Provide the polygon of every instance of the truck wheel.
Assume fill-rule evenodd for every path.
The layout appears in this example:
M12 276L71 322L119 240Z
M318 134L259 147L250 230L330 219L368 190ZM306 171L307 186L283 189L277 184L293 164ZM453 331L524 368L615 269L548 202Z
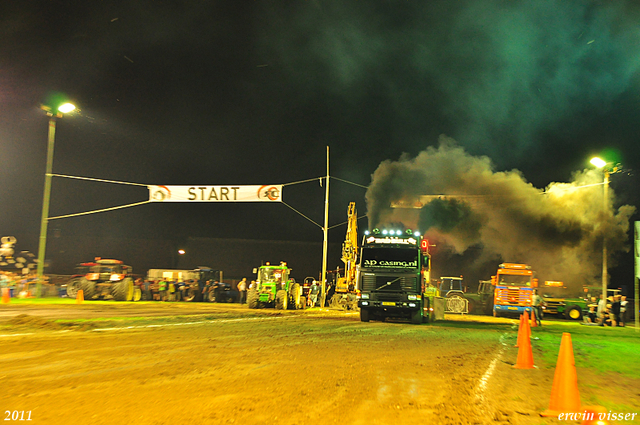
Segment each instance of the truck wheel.
M411 312L411 322L414 324L421 324L423 320L422 312L423 311L419 309Z
M195 302L197 297L198 291L198 289L194 288L186 288L184 292L185 296L184 297L184 301L189 302Z
M575 305L572 305L565 313L565 318L569 320L578 320L582 319L582 311L580 307Z
M286 291L284 290L280 290L276 292L275 305L275 309L278 310L286 310L287 308L288 295Z
M79 283L79 289L83 290L83 296L85 300L92 300L95 295L95 282L87 280L86 278L81 278L80 282Z
M496 310L493 310L493 317L499 317L499 316Z
M360 320L363 322L369 322L370 320L369 310L364 308L361 308L360 311Z
M131 301L133 298L133 294L134 290L133 287L133 282L130 278L126 278L121 281L117 282L113 285L112 292L113 299L116 301Z
M254 309L258 308L258 296L257 292L255 288L249 289L249 290L247 294L247 302L248 306L250 309Z

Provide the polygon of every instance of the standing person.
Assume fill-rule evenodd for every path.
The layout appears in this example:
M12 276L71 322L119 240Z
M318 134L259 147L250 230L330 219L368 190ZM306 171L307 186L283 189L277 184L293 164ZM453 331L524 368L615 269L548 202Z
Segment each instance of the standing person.
M620 314L621 308L620 295L615 295L612 302L611 307L610 315L611 325L613 327L617 327L618 325Z
M605 324L606 303L606 299L604 293L600 298L598 302L597 310L597 314L599 322L599 326L604 326Z
M542 308L544 304L544 301L542 297L538 294L538 290L534 288L533 293L532 306L536 322L541 328L542 324L541 321L542 313Z
M166 301L166 297L167 283L164 278L159 282L158 287L160 301Z
M246 303L247 285L247 278L245 277L237 284L237 288L239 292L240 304L244 304Z
M628 302L626 296L621 296L620 307L620 312L619 325L623 327L625 326L627 320L626 319Z
M319 288L315 280L313 280L312 284L309 291L309 295L311 306L311 307L315 307L315 306L317 302L319 292Z

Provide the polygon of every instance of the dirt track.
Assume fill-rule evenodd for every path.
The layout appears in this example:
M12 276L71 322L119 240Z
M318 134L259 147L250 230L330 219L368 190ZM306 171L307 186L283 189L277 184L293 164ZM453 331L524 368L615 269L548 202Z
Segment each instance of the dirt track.
M82 308L87 316L110 314L122 317L141 309L153 317L169 311L189 316L101 322L100 329L89 327L68 329L46 321L44 317L58 317L75 310L39 308L20 310L31 315L12 319L11 332L1 331L0 376L3 389L0 395L1 410L29 410L34 424L307 424L386 424L409 423L440 424L534 424L562 422L540 418L537 414L548 406L553 369L518 370L511 368L517 353L513 346L515 332L507 320L481 333L464 322L448 322L418 326L402 323L361 323L354 313L310 310L305 312L248 311L237 305L176 307L160 306L105 308L90 305Z

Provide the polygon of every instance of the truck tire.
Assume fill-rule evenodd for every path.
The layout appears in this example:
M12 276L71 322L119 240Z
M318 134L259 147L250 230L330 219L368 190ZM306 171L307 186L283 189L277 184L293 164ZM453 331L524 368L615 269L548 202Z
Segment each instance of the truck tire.
M133 282L131 278L126 278L118 282L114 283L112 290L112 296L115 301L130 301L133 299L134 287Z
M365 308L361 308L360 311L360 320L363 322L368 322L370 321L370 317L369 310Z
M423 320L422 310L418 309L411 312L411 320L412 324L420 324L424 321Z
M247 302L248 306L250 309L254 309L258 308L258 296L257 291L255 288L251 288L247 293Z
M280 290L276 292L275 305L275 309L278 310L286 310L287 308L288 295L286 291L284 290Z
M582 311L580 307L576 305L573 305L569 307L565 313L565 318L569 320L581 320L582 318Z
M95 282L89 280L83 277L80 281L79 284L79 289L83 290L83 294L84 300L92 300L95 295Z

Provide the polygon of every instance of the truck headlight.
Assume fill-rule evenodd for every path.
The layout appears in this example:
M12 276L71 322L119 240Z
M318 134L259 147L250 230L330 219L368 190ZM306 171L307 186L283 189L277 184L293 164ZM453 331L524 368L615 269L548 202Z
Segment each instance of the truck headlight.
M417 296L415 295L408 295L408 300L415 300L413 301L417 300Z
M361 299L369 299L369 295L368 293L365 293L361 294Z
M362 300L361 305L366 306L370 305L369 304L369 302L367 301L363 301Z
M416 303L409 303L409 305L408 303L409 307L416 307Z

